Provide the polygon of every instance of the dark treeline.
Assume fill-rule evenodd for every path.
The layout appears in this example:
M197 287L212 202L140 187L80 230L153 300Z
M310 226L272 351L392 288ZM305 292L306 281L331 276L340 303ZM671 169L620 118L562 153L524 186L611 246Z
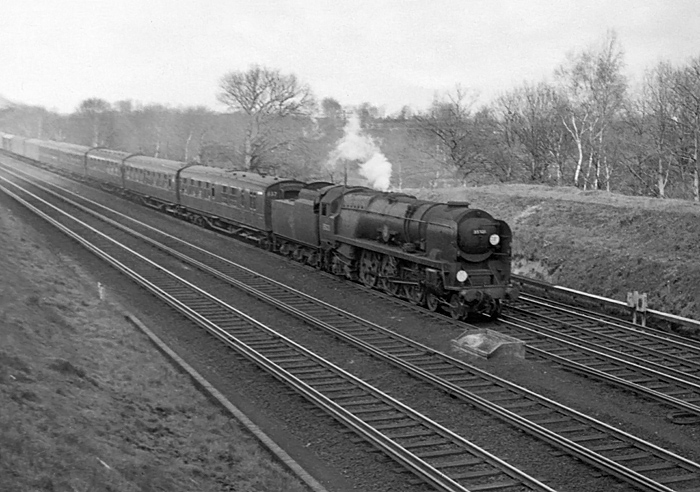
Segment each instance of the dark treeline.
M367 103L353 109L362 122L363 131L375 141L393 165L392 187L399 188L502 182L525 182L613 191L625 194L700 200L700 55L677 67L663 61L650 68L634 84L624 76L624 53L615 33L610 31L601 43L568 55L547 81L525 83L484 106L476 107L477 96L460 86L436 96L429 108L418 112L407 106L396 114L385 116L378 108ZM218 98L231 110L223 114L203 107L177 108L120 101L112 104L97 98L84 100L72 114L61 115L42 108L13 105L0 110L0 130L25 136L99 146L160 157L232 168L270 170L290 178L340 180L336 170L327 168L328 157L342 136L348 115L341 104L330 97L316 102L310 88L293 77L256 65L245 72L233 72L222 77Z

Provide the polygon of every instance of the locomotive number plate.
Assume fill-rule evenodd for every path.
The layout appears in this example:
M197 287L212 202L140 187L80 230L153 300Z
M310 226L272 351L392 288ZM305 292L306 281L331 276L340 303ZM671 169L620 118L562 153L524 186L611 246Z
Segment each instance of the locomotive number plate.
M483 235L487 234L487 231L483 229L474 229L473 232L474 235Z

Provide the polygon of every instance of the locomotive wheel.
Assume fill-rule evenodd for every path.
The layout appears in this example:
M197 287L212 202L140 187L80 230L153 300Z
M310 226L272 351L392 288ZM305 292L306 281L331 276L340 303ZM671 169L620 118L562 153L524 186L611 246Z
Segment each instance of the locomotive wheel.
M396 258L389 256L385 256L382 258L380 283L381 288L391 295L396 296L398 295L401 286L389 280L389 279L398 277L398 267Z
M344 275L344 266L341 260L336 256L334 256L332 260L331 266L331 270L334 275L340 276Z
M265 250L268 251L273 251L274 247L274 240L271 240L267 238L263 238L260 242L260 247Z
M319 268L320 266L320 254L316 251L315 251L309 255L307 259L307 264L315 268Z
M429 310L433 312L437 311L440 305L440 300L433 292L429 291L426 296L426 305Z
M386 291L393 296L398 296L400 291L400 284L397 284L393 282L387 281L387 284Z
M464 310L459 298L459 293L454 292L450 297L449 308L449 312L452 318L456 320L461 320L464 316Z
M361 268L360 275L360 279L365 286L369 288L374 288L376 284L377 280L377 276Z
M304 256L303 251L301 247L297 246L292 252L292 256L293 260L297 262L304 263Z
M415 305L421 306L424 304L426 295L424 287L420 285L405 285L404 288L405 295L409 302Z
M364 285L369 288L373 288L376 286L378 277L377 272L377 262L374 253L363 251L360 266L359 277Z

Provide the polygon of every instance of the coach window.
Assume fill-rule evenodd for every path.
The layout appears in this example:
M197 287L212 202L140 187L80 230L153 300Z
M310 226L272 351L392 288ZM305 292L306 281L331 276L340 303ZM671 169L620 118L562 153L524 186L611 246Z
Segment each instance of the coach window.
M257 198L256 194L253 192L251 192L250 195L249 205L251 210L256 210L256 206Z
M240 205L241 207L245 207L245 196L246 190L241 189L240 194Z
M323 216L327 216L327 204L325 203L323 203L321 207L321 215Z
M213 183L211 186L211 197L214 198L215 196L215 191L216 187Z

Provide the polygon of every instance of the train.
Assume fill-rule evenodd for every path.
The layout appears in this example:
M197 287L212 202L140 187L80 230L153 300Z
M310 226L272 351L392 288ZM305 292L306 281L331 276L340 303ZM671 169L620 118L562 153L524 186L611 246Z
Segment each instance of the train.
M485 314L494 318L500 315L503 302L518 298L518 289L511 281L511 254L512 232L507 223L482 210L471 208L467 202L437 202L422 200L408 194L373 190L362 186L349 186L320 181L306 182L253 172L218 168L97 147L28 138L2 133L2 150L6 153L42 164L192 223L248 241L297 261L382 291L433 311L444 311L456 319L464 319L473 314Z

